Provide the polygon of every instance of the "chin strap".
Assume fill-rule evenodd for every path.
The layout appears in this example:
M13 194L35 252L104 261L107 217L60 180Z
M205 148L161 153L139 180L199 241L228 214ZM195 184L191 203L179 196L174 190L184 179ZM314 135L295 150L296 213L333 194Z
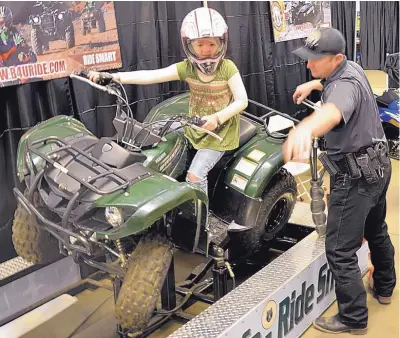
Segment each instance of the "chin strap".
M317 152L319 145L318 138L314 138L312 146L311 162L311 171L312 175L310 192L311 200L311 208L312 218L314 223L316 227L316 231L320 237L325 236L326 232L326 225L327 217L325 213L325 209L326 205L324 199L324 191L322 187L323 181L324 170L320 177L318 177L317 164Z

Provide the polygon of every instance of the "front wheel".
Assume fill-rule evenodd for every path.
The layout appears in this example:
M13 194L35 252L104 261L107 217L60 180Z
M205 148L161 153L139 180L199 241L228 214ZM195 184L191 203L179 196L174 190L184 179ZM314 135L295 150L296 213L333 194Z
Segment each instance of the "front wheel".
M116 304L116 317L118 322L123 328L140 331L146 328L150 320L154 310L171 262L173 253L172 248L172 244L164 237L160 235L150 234L143 237L130 257L130 261Z
M59 251L58 240L48 232L40 227L35 216L28 213L26 209L19 203L18 203L12 227L12 239L14 247L18 255L29 262L36 264L44 264L52 262L62 257ZM34 198L34 205L44 210L41 211L49 218L52 219L50 213L45 210L40 195L35 193Z

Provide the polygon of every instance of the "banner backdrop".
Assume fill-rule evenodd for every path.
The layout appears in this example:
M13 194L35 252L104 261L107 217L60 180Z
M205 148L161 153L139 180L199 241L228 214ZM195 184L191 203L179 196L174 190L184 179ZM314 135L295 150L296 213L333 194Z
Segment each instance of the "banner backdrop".
M275 42L291 40L306 37L311 32L320 27L331 27L331 22L330 1L270 1L272 22L273 25Z
M101 70L120 68L122 64L113 2L75 1L40 1L32 2L12 1L4 2L0 1L0 87L36 81L53 79L67 76L76 70L87 68Z

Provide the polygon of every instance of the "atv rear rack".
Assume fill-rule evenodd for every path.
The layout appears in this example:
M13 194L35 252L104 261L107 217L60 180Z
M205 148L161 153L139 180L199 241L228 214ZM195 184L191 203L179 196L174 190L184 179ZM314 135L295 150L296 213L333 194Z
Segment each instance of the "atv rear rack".
M268 111L267 113L259 117L244 111L244 112L241 113L253 121L257 122L263 126L266 132L269 137L278 138L286 138L286 135L280 133L274 132L271 133L268 128L268 122L269 118L275 115L278 115L292 121L296 124L300 121L299 120L287 114L278 111L260 103L250 99L248 99L248 102L253 104Z
M61 139L55 136L51 136L34 141L29 146L28 144L26 152L30 152L33 153L52 165L54 168L58 169L78 182L90 190L99 195L111 194L120 190L125 190L133 183L124 175L99 160L88 153L72 145L70 145ZM89 176L87 179L81 178L76 175L50 157L62 151L69 151L75 156L78 154L96 164L106 171L100 172L89 164L81 161L81 164L94 172L94 177ZM102 178L113 176L119 180L118 183L114 178L113 180L118 186L108 190L101 190L94 186L94 182ZM47 143L50 141L58 145L59 147L44 154L36 149L34 146ZM34 182L38 183L39 177L35 177ZM135 181L139 180L143 177L138 177ZM72 151L76 152L75 155Z

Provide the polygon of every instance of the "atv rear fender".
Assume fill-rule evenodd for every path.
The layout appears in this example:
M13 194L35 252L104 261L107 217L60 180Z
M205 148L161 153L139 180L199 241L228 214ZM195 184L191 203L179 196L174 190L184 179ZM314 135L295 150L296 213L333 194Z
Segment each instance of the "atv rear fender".
M225 170L222 171L217 183L212 200L211 210L219 216L229 222L234 221L238 224L250 228L254 226L262 203L262 197L264 192L275 180L280 178L281 169L284 163L282 153L282 140L273 139L259 134L252 139L246 146L239 150L227 164ZM230 202L228 203L221 203L222 199Z
M225 178L223 183L228 186L244 194L250 198L256 199L260 197L271 179L283 166L282 143L284 141L267 137L260 134L256 136L246 145L236 153L233 160L227 169Z

